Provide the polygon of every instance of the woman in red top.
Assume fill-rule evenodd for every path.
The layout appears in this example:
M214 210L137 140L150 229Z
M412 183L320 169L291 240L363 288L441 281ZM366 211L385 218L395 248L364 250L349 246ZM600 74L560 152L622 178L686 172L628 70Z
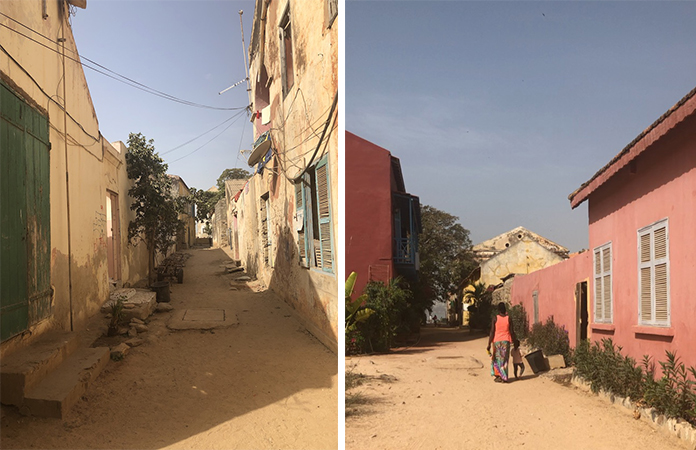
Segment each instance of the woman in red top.
M490 355L492 343L494 347L492 355L491 372L495 382L508 382L508 369L507 369L510 353L510 343L516 340L513 324L511 318L507 315L505 302L502 302L497 305L498 309L498 314L494 320L492 325L487 348Z

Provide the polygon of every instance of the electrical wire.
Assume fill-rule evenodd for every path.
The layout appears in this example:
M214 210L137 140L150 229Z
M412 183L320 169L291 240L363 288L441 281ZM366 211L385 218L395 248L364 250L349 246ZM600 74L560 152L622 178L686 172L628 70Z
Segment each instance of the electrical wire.
M160 153L160 156L165 155L174 151L202 137L223 125L229 121L237 117L241 113L237 113L209 130L194 138L167 151Z
M333 119L333 113L337 105L338 96L338 92L336 92L332 103L331 110L325 126L322 132L321 137L312 157L300 174L296 175L292 180L296 182L301 179L313 162L318 152L327 130L329 127L330 123Z
M22 70L37 87L48 99L59 107L88 137L92 138L95 142L100 142L100 138L94 136L87 131L80 122L75 119L65 108L64 106L50 96L43 88L23 66L0 44L0 49ZM98 134L101 136L101 133Z
M191 152L185 155L170 162L170 164L181 160L195 153L201 149L221 135L235 123L241 115L240 113L234 121L233 121L219 133L212 138L204 144L197 148Z
M76 52L70 49L66 49L80 58L102 69L100 70L82 61L63 54L57 50L19 31L12 28L5 24L0 23L1 26L41 46L85 67L121 83L134 88L158 97L189 106L206 109L230 111L247 109L249 106L241 107L216 107L193 102L179 98L150 87L118 73L86 57L80 55ZM16 23L48 40L53 44L54 41L42 34L19 22L3 13L0 12L0 15L8 18Z

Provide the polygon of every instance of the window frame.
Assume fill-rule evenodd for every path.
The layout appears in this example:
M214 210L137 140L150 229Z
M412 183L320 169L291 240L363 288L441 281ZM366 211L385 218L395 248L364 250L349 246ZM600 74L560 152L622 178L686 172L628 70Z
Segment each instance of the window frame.
M335 21L338 15L338 0L325 0L325 28L331 28Z
M669 238L669 222L668 218L664 218L649 225L637 230L637 268L638 288L637 292L638 310L638 324L641 326L658 327L671 327L670 263ZM656 267L664 263L666 267L666 321L660 321L656 319L657 306L656 295L655 271ZM643 320L642 289L642 269L650 268L650 290L651 320ZM655 231L663 228L665 229L665 256L661 258L655 258ZM650 260L643 262L641 256L643 236L649 236L650 246Z
M301 266L306 268L313 269L332 274L336 274L335 240L333 230L333 214L331 202L331 180L328 159L328 154L322 158L307 171L299 182L295 184L296 220L302 209L302 231L296 229L299 251L301 243L300 234L303 234L304 242L305 257L303 259L301 250L298 254ZM325 166L326 177L326 192L328 207L328 217L322 217L320 210L320 193L318 187L317 170ZM315 205L318 211L318 232L319 249L314 246L315 238L313 212ZM329 232L328 238L330 249L325 249L322 244L323 238L321 225L325 225ZM320 253L321 265L317 262L316 255L317 249ZM298 194L302 196L300 204L298 200ZM330 259L324 252L330 251ZM330 260L330 265L325 264L326 260ZM314 192L312 192L312 186L315 186Z
M294 52L294 35L292 27L293 21L291 15L290 1L288 1L280 17L280 21L278 22L280 55L281 63L281 85L283 98L285 98L293 87L295 83ZM288 56L286 53L286 30L289 26L290 55L289 56L292 73L292 83L288 85Z
M614 254L612 242L610 241L606 243L594 248L592 261L593 273L593 323L613 324L614 305L613 288L613 258ZM609 290L610 316L605 318L606 306L604 301L605 291L604 278L609 276ZM609 249L609 269L604 268L604 252ZM599 300L601 304L602 317L597 317L597 306ZM601 290L601 299L597 299L597 285L599 279L601 281L599 286ZM599 253L601 268L597 273L597 263L596 258Z

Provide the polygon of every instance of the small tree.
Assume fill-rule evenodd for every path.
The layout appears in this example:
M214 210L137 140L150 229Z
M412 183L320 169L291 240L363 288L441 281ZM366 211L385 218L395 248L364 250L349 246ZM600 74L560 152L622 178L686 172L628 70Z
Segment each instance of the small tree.
M218 178L216 184L219 192L221 192L224 197L225 187L225 181L233 179L243 179L245 180L251 177L251 173L243 169L239 168L234 168L230 169L225 169Z
M248 179L252 175L247 171L240 168L235 168L231 169L225 169L218 178L216 182L217 191L213 191L191 188L191 198L188 200L196 205L196 220L209 226L209 222L212 215L215 211L215 207L219 200L225 197L225 181L233 179Z
M150 285L155 281L155 255L156 251L165 252L174 243L175 235L184 228L184 223L178 219L178 215L182 210L182 203L188 200L184 198L174 199L172 192L172 183L166 173L168 166L155 152L154 141L148 140L140 133L130 133L128 140L128 151L126 155L127 172L129 179L135 180L133 186L128 193L134 199L130 209L135 211L136 218L129 223L128 232L129 241L133 245L142 240L146 243L148 254L148 281Z

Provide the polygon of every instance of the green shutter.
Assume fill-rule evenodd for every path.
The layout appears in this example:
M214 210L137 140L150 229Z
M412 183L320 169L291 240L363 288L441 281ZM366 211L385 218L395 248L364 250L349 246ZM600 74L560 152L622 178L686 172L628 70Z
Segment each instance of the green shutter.
M50 179L48 119L27 104L5 84L0 83L0 161L1 211L0 234L1 238L0 283L0 315L1 341L17 334L50 315L51 288L50 281Z

